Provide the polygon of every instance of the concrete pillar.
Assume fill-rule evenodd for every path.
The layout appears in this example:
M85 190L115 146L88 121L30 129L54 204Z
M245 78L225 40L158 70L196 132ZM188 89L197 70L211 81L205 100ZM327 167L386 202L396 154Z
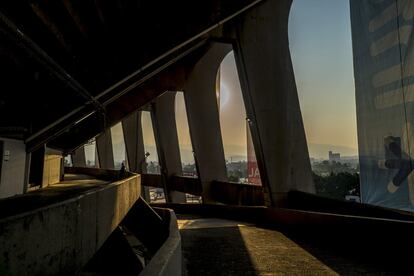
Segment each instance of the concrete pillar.
M164 177L167 195L167 198L174 203L185 203L186 201L185 193L169 190L169 183L173 175L182 175L182 167L179 146L176 123L175 116L175 98L176 92L172 92L168 91L157 98L152 105L152 110L151 114L153 123L154 133L157 144L159 159L161 167L161 173Z
M184 92L188 121L193 148L198 169L198 174L202 184L203 192L203 199L204 203L212 202L210 194L210 187L211 181L215 180L226 181L227 177L224 153L219 118L219 112L216 95L216 79L218 70L221 63L226 54L231 50L231 45L220 43L213 43L211 47L206 53L194 66L189 73L184 88Z
M43 178L42 183L42 187L46 187L60 182L63 177L62 162L63 157L61 151L56 150L49 148L46 147L44 161Z
M250 122L251 132L262 180L270 195L270 203L274 206L282 206L286 198L286 193L290 190L298 190L315 193L312 177L307 145L290 55L288 39L288 23L291 0L268 0L246 13L235 23L236 31L236 41L234 48L236 61L248 117Z
M96 147L98 154L99 166L103 169L113 169L115 168L114 163L114 157L113 150L111 133L110 129L105 129L107 130L96 138Z
M141 120L141 111L137 111L122 121L122 125L125 143L127 159L129 170L133 172L141 174L147 172L146 167L145 152ZM149 188L142 185L143 197L148 203L150 199L149 194Z
M85 150L84 146L82 146L75 150L75 152L71 155L72 159L73 165L75 167L86 167L86 159Z

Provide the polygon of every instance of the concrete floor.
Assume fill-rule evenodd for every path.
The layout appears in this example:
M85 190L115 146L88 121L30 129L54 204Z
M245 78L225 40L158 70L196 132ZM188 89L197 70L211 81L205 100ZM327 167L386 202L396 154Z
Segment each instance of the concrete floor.
M85 175L65 174L65 180L61 182L48 187L29 192L25 194L12 197L0 200L0 219L30 211L47 206L51 204L82 195L81 194L92 189L98 188L102 185L108 184L108 181L99 180L89 176Z
M394 273L387 270L358 257L343 255L319 244L304 240L297 236L285 232L263 228L252 225L226 220L207 218L201 218L179 215L179 226L182 238L183 259L185 275L389 275Z

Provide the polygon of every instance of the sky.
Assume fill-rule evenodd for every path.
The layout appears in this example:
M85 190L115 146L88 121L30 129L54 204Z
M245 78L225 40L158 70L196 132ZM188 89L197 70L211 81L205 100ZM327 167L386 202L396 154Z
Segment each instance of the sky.
M349 0L294 0L292 6L289 25L289 37L292 60L308 144L324 144L349 147L357 154L356 120L354 78L349 4Z
M246 132L246 114L239 80L235 62L234 53L230 52L223 60L220 69L220 123L225 154L227 159L235 155L247 155Z
M219 103L220 111L220 123L223 143L226 159L235 158L247 155L246 150L246 130L245 121L246 115L239 81L233 52L230 52L223 60L218 71L220 83ZM176 98L176 120L181 151L192 151L191 142L187 120L187 116L185 106L183 92L178 92Z
M289 38L292 60L305 129L311 157L321 158L326 157L328 149L341 151L345 155L357 155L356 117L351 32L349 8L349 0L294 0L292 6L289 22ZM246 155L246 140L245 111L233 53L232 52L224 58L220 68L220 121L226 158L239 155ZM186 152L185 162L190 162L192 149L183 96L182 92L178 92L176 99L176 119L181 152ZM150 160L156 160L155 144L149 112L143 112L142 118L144 139L146 150L151 152ZM122 143L122 128L117 126L113 135L114 143ZM123 156L115 151L118 159Z

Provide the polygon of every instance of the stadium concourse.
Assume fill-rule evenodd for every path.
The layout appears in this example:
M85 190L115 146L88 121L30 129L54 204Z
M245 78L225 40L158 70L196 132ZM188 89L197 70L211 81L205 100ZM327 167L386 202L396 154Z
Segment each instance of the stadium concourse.
M413 273L409 253L413 247L413 187L411 148L412 74L411 36L414 14L411 2L399 0L369 1L350 0L360 152L362 204L321 197L316 192L289 46L288 26L292 0L147 0L79 1L16 0L0 2L0 275L173 275L370 274ZM260 185L232 182L228 179L217 98L221 95L217 83L219 67L225 56L233 50L246 114L246 123L254 157L253 173L260 176ZM177 132L175 101L178 91L183 94L196 172L192 176L184 175ZM156 145L159 174L150 174L147 170L147 153L144 147L142 118L149 111ZM112 127L121 125L125 157L121 164L115 162ZM162 191L164 202L151 203L151 191ZM93 143L94 165L85 157Z

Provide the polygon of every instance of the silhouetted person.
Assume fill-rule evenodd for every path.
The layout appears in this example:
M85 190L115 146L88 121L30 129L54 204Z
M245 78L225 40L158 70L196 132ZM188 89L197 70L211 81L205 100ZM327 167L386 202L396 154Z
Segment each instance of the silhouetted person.
M124 163L125 162L122 162L121 167L119 173L119 179L122 179L126 177L126 169Z

